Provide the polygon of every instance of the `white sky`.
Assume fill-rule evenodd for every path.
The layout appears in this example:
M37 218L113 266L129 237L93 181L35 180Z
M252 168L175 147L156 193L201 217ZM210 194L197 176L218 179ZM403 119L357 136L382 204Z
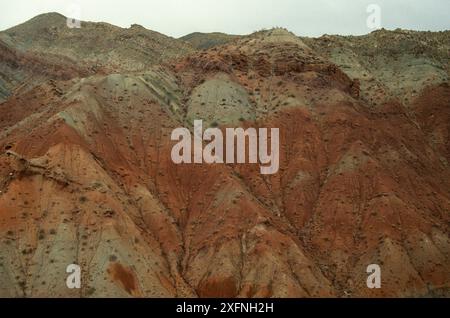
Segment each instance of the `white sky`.
M368 15L366 11L368 4L378 4L381 8L381 19L382 27L393 29L398 27L406 29L439 31L450 29L450 0L128 0L124 1L112 0L10 0L0 3L0 31L23 22L39 14L54 11L69 16L70 4L78 4L81 9L81 20L90 21L102 21L123 27L128 27L135 22L147 28L175 37L183 36L192 32L211 32L216 31L235 34L247 34L263 28L270 28L276 26L285 27L298 35L317 36L324 34L365 34L371 32L366 23Z

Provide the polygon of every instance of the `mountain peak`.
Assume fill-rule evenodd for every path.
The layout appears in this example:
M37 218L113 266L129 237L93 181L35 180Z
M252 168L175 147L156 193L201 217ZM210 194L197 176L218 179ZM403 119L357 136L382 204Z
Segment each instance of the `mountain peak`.
M50 13L45 13L38 15L31 19L25 22L24 24L29 23L33 23L44 24L48 25L49 24L55 23L55 22L59 24L61 23L65 23L67 17L57 12L48 12Z

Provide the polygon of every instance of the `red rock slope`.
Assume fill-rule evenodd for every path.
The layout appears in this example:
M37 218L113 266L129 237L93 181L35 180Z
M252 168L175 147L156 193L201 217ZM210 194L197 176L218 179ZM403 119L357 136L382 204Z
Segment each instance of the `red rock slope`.
M222 46L133 71L125 70L62 78L53 75L27 90L15 93L0 105L0 297L113 297L302 297L449 296L449 271L450 173L448 163L448 79L419 90L413 103L405 104L395 95L374 107L365 98L359 81L318 51L313 45L284 30L277 29L255 34ZM261 176L258 165L174 165L170 159L172 129L182 126L190 127L193 119L203 119L210 125L280 128L280 172L272 176ZM82 270L82 289L70 290L65 286L66 265L80 263ZM372 291L366 287L366 266L376 263L382 267L382 289ZM443 112L447 117L433 117L434 111ZM24 72L31 70L27 63L21 63Z

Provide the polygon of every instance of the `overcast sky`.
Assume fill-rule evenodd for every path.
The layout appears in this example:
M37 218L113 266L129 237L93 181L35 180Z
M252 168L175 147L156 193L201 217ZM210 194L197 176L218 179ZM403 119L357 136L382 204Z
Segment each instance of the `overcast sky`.
M0 31L14 26L42 13L54 11L69 16L72 4L78 4L81 9L81 20L92 21L103 21L126 28L135 23L170 36L177 37L193 32L211 32L216 31L235 34L247 34L263 28L278 26L285 27L298 35L317 36L324 34L365 34L371 31L366 22L369 15L366 11L369 4L378 4L381 9L381 26L388 29L400 28L418 30L430 30L434 31L450 29L450 0L128 0L124 1L112 0L12 0L2 2L0 6Z

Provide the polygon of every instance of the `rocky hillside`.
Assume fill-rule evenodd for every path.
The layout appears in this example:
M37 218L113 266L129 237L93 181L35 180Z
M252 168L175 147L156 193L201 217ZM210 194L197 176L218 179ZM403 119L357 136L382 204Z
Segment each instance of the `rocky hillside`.
M360 79L363 93L362 97L364 101L375 106L392 98L397 98L407 105L420 94L425 87L439 84L448 81L450 60L450 31L433 33L402 30L389 31L379 30L365 36L348 37L336 36L324 36L318 39L304 39L315 51L320 53L344 70L350 77Z
M65 56L77 61L91 64L97 66L108 66L111 70L124 71L141 71L152 65L161 63L169 59L182 56L193 51L192 47L186 43L147 29L139 25L132 25L129 29L124 29L105 23L81 22L81 28L68 28L66 17L56 13L40 15L21 25L12 28L3 32L1 38L7 40L23 50L47 54L51 53Z
M179 39L188 42L194 47L201 50L203 49L207 49L225 44L237 39L241 38L241 36L235 35L231 35L218 32L208 33L204 33L196 32L182 37Z
M54 72L53 68L62 68L58 64L67 65L74 75L73 68L84 77L88 74L100 74L138 72L143 71L154 65L160 64L172 59L181 57L194 51L194 49L189 43L171 38L156 32L148 30L138 25L132 25L129 29L124 29L105 23L81 22L81 28L67 28L67 18L57 13L49 13L40 15L23 24L17 26L0 33L0 48L4 65L0 70L0 100L9 95L13 89L20 85L34 86L42 76L34 77L27 76L21 73L28 73L37 66L11 68L8 58L3 59L3 54L12 54L4 52L7 48L14 50L19 62L22 55L28 55L30 60L37 59L41 60L30 64L48 65L39 73ZM52 76L45 76L45 79L55 78Z
M203 50L188 48L184 41L171 39L137 26L126 30L103 24L83 23L80 30L65 29L58 16L50 15L50 23L43 15L1 34L0 82L5 100L0 106L0 296L7 297L187 297L359 297L450 296L450 248L449 231L450 211L449 122L450 89L448 83L448 33L395 32L379 31L364 37L324 37L317 39L300 38L284 29L263 31ZM171 131L178 126L191 127L194 118L219 127L280 127L280 172L274 176L261 176L258 165L174 165L171 160ZM78 263L82 270L82 289L72 291L65 286L67 264ZM382 269L382 289L371 290L366 287L366 267L378 263ZM162 50L161 41L169 44L167 61Z

